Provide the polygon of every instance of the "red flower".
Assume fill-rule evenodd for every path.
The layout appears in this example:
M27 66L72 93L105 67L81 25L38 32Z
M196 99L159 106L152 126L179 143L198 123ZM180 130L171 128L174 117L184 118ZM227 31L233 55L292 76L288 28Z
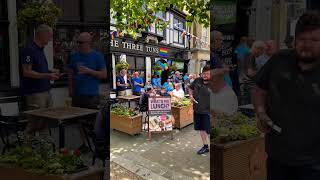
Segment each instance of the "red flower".
M78 157L80 157L81 153L82 152L78 149L77 148L74 152L74 156L75 155Z
M67 148L63 148L60 150L60 154L61 153L65 156L69 155L69 150Z

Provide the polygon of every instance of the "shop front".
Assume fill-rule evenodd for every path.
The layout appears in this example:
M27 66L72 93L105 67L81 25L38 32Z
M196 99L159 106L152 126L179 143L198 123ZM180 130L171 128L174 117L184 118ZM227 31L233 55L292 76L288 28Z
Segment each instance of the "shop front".
M115 38L110 40L110 49L112 57L113 90L116 88L116 77L118 73L115 68L116 64L120 62L120 59L126 59L126 62L130 65L128 69L128 77L132 77L131 76L133 72L138 71L140 75L144 80L144 82L151 81L152 75L158 74L154 67L159 62L166 63L168 68L161 69L162 72L167 71L167 73L171 73L173 71L178 70L182 72L186 72L188 67L187 68L188 60L188 51L184 48L179 48L173 47L163 44L154 44L128 38Z

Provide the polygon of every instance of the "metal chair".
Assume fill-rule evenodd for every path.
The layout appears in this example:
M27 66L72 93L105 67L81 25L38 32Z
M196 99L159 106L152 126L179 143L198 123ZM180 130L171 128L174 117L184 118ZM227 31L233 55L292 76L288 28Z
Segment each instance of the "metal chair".
M2 93L1 96L0 100L0 104L3 105L14 103L16 103L18 112L14 115L3 115L3 112L1 106L0 109L0 136L1 140L4 145L2 152L3 155L6 151L6 150L10 150L10 148L14 148L16 145L10 141L10 135L14 133L17 139L18 145L21 145L23 140L22 141L21 133L19 132L23 132L26 126L27 122L28 122L20 112L20 111L22 107L22 100L21 96L11 93Z

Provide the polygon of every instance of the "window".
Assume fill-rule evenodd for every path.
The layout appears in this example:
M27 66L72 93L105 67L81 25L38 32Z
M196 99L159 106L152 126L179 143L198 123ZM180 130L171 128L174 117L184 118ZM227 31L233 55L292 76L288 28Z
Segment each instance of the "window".
M67 73L68 65L70 57L70 54L76 50L76 46L77 46L76 42L79 35L82 30L79 27L60 26L56 28L54 35L53 47L54 53L54 68L60 69L59 70L63 73ZM93 49L94 49L104 54L107 52L106 47L107 43L104 42L106 38L107 33L105 29L97 27L90 27L92 28L88 28L82 29L85 31L89 31L92 35L92 43ZM67 81L67 74L60 79L57 82Z
M60 21L80 21L80 5L81 1L77 0L67 0L69 1L63 0L54 0L54 1L59 8L63 9L63 13L61 18Z
M10 89L10 63L9 48L8 29L7 10L7 6L6 1L0 1L0 90Z
M107 4L110 1L106 0L83 0L84 2L83 8L84 6L84 21L89 22L102 22L106 20Z
M101 1L99 0L95 0L95 3L91 3L87 0L67 0L69 1L61 0L53 0L61 9L64 9L62 17L57 24L56 29L54 33L53 45L54 55L53 60L54 68L60 69L60 72L65 74L61 79L55 82L55 84L67 84L67 65L69 61L71 53L75 51L77 46L76 42L80 32L91 32L93 40L92 45L94 49L104 54L107 54L107 31L105 19L105 15L107 3L106 0ZM95 11L89 10L94 9Z
M173 38L173 42L179 44L183 45L185 44L184 37L183 39L182 34L185 29L185 21L177 17L174 17L173 23L174 31L173 29L174 33Z
M146 76L146 72L145 74L146 68L145 58L143 57L138 57L140 56L135 57L135 56L126 55L126 59L127 63L129 63L130 67L129 65L128 73L127 71L129 77L132 77L133 72L137 71L143 79L145 82ZM116 56L116 65L120 60L120 56Z
M159 12L156 14L156 18L157 17L160 19L165 19L165 13L161 12ZM156 29L155 27L155 32L156 34L164 37L164 31L160 29ZM155 26L155 25L156 24L152 25Z
M5 0L4 1L2 0L0 3L0 20L3 19L7 19L7 1Z

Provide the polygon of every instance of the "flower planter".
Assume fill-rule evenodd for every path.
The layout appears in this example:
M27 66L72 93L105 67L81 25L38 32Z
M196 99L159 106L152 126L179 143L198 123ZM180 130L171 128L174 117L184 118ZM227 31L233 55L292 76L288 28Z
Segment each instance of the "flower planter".
M103 178L103 174L104 172L103 168L90 168L86 170L81 171L77 173L72 174L56 175L50 175L37 173L33 172L29 172L19 167L15 167L8 165L9 166L2 164L0 167L0 175L1 179L8 180L60 180L100 180Z
M113 129L126 133L130 135L134 135L139 134L142 132L142 115L137 115L132 117L120 116L113 113L110 113L110 128Z
M191 104L190 106L184 107L176 107L172 106L172 115L174 116L175 122L175 127L180 129L184 127L193 123L193 107Z
M230 142L223 144L215 144L211 143L211 164L213 164L213 171L211 171L211 176L213 173L213 179L220 180L266 180L266 161L265 144L264 137L260 137L254 138L248 140L240 141Z

